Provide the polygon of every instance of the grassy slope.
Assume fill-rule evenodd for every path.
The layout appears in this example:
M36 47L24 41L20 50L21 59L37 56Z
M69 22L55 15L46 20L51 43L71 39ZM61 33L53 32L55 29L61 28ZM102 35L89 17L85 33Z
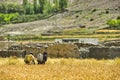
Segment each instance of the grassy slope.
M0 29L0 33L3 34L3 33L18 34L29 34L40 35L41 33L50 32L55 32L62 31L66 29L68 29L68 27L75 28L79 25L85 25L86 27L95 28L100 28L107 27L106 22L106 20L113 19L115 19L119 14L120 10L118 9L120 1L118 0L87 0L73 0L73 3L69 6L69 10L68 12L60 13L51 17L51 18L44 20L35 21L26 23L14 24L6 25L2 28ZM109 13L107 15L106 13L106 9L108 9ZM20 0L16 1L18 2ZM89 20L93 19L92 20L92 21Z
M0 80L99 80L119 80L120 78L120 59L110 60L103 60L87 59L83 60L71 59L48 59L47 63L44 65L25 65L23 61L23 59L14 59L4 58L0 58Z

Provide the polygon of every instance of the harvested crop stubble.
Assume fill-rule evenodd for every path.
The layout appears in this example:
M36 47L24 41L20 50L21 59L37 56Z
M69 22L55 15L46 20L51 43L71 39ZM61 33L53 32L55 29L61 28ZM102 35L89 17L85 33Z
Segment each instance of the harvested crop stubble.
M61 59L48 59L47 63L44 65L27 65L23 64L23 60L21 59L19 59L19 64L15 64L11 65L5 63L1 60L5 60L6 63L8 61L4 59L0 59L0 62L2 62L2 64L0 64L0 80L119 80L120 78L120 59L118 58L114 60L103 60L87 59L83 60L77 59L68 58L70 59L59 58ZM7 57L6 59L8 59Z

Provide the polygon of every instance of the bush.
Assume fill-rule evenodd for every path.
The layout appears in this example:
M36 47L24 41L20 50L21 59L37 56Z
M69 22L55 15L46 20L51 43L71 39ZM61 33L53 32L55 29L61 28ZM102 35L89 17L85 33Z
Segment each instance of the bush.
M18 20L16 19L20 16L19 15L18 13L6 14L1 14L0 12L0 24L6 24L10 23L15 20Z
M115 29L120 29L120 19L116 19L112 20L108 20L107 23L110 27L110 28Z
M117 19L120 19L120 16L118 16Z
M5 25L3 24L16 23L28 22L32 21L44 19L49 17L50 16L52 15L50 14L51 15L37 14L35 15L36 14L30 15L20 15L19 13L5 14L0 13L0 24Z
M110 13L109 12L109 10L106 10L106 14Z
M91 18L90 21L93 21L95 19Z
M97 9L93 9L92 12L93 13L97 11Z

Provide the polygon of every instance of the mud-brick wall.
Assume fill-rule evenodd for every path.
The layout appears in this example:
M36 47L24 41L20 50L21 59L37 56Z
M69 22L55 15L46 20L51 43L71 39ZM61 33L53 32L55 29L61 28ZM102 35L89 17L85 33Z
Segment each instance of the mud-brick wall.
M20 57L24 57L24 55L22 51L20 50L3 50L5 51L0 51L0 57L6 57L15 56Z
M118 48L114 47L115 48L111 47L112 48L106 47L93 47L88 50L90 50L89 55L90 58L95 58L100 59L104 58L105 59L113 58L120 57L120 48L116 47Z

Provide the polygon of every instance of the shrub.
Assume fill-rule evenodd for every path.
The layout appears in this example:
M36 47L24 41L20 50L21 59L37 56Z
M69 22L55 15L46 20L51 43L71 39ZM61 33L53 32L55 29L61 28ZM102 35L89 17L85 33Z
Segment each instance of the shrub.
M1 14L0 12L0 24L4 24L2 23L6 24L11 22L15 20L17 20L17 19L19 15L18 13L6 14Z
M44 19L49 17L50 16L52 15L50 14L51 15L48 14L46 15L42 14L38 14L34 15L36 14L28 15L20 15L19 13L5 14L0 13L0 24L4 25L3 24L15 23L28 22L38 20Z
M120 19L120 16L118 16L117 19Z
M109 12L109 10L106 10L106 14L110 13Z
M92 12L93 13L97 11L97 9L93 9Z
M90 21L93 21L95 19L91 18Z
M116 29L120 29L120 19L116 19L112 20L108 20L107 23L110 27L111 28Z

